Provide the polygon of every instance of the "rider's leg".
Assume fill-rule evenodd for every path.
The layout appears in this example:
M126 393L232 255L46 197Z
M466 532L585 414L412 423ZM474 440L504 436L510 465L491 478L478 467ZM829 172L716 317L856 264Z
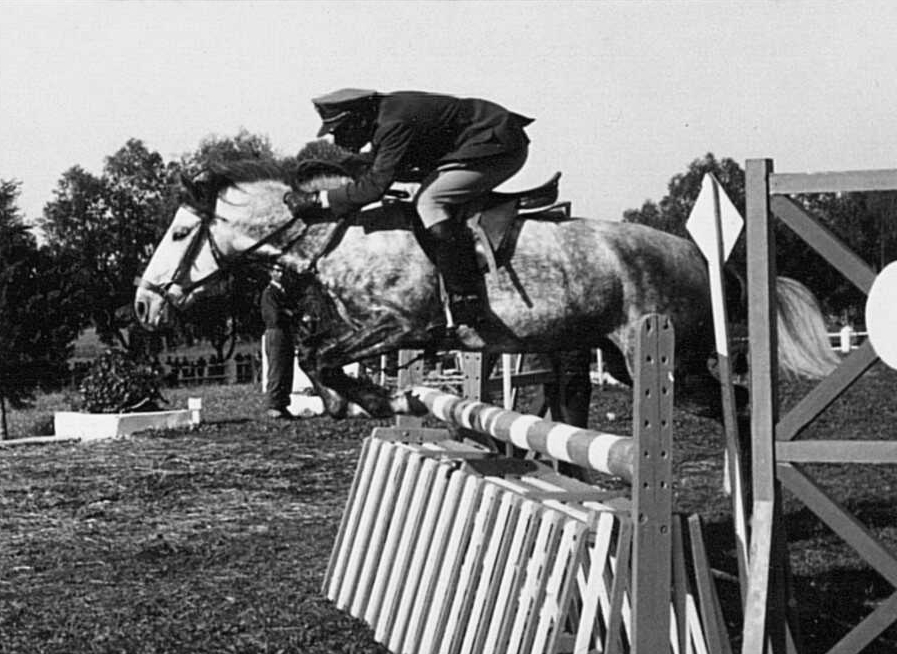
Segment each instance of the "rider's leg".
M430 226L428 232L434 247L433 250L436 266L442 273L446 292L449 298L451 314L456 323L474 327L482 319L483 311L480 289L481 282L471 233L455 220L447 219Z
M484 195L519 171L526 159L527 151L525 147L516 152L475 161L451 163L440 167L424 180L415 201L421 219L434 241L436 262L445 282L453 318L461 325L473 326L483 315L483 300L480 289L481 285L472 236L458 216L457 207Z

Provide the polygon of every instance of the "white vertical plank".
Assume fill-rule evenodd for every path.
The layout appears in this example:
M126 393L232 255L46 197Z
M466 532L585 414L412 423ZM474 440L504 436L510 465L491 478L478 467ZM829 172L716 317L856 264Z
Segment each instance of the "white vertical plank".
M416 545L425 506L433 486L433 481L436 470L436 460L426 457L413 487L411 502L399 539L394 566L387 583L379 618L375 627L375 641L384 643L392 632L398 609L398 604L406 582L413 552Z
M388 526L386 537L380 559L380 564L377 568L364 616L364 620L374 628L379 622L379 618L384 602L388 581L392 578L393 568L396 562L399 546L424 459L402 446L400 450L405 461L404 472L400 473L396 469L397 478L395 482L399 487L398 494L393 512L385 522Z
M402 580L398 607L392 629L388 638L388 648L393 652L403 652L403 646L415 599L423 574L424 567L433 539L433 534L442 505L452 468L450 464L439 461L437 465L429 494L423 509L423 513L415 542L412 548L410 563L405 576Z
M457 511L437 581L433 599L419 648L420 653L437 651L440 642L445 638L451 636L447 629L450 609L458 587L458 583L464 558L470 547L472 533L475 529L480 533L491 532L491 524L476 526L476 518L480 511L491 511L490 505L494 501L482 479L470 474L466 481L460 505Z
M378 554L371 547L371 536L375 527L394 449L389 443L381 443L378 449L367 493L362 505L357 527L350 545L347 563L342 586L336 605L342 609L349 609L354 603L354 597L358 590L358 579L366 556ZM349 611L353 616L360 617L361 611Z

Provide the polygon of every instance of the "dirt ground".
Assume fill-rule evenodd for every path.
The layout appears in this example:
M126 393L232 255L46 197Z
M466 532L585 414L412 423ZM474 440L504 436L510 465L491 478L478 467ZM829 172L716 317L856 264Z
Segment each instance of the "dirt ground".
M187 395L204 395L204 425L192 431L150 433L116 441L0 449L0 652L382 652L365 625L334 609L320 594L320 586L357 462L362 439L385 420L313 418L282 424L261 419L262 396L250 386L224 386L171 392L173 404L182 406ZM803 507L787 496L785 508L800 625L807 652L823 652L895 590ZM732 531L727 498L722 493L721 432L715 423L677 412L675 422L676 505L680 511L701 513L728 625L736 645L740 631ZM893 550L897 552L897 469L893 466L818 466L810 472ZM897 439L897 373L877 368L871 377L835 404L813 434L824 437ZM631 400L627 390L609 390L594 394L590 426L623 434L629 431ZM893 627L864 651L875 654L897 651L897 631ZM783 407L800 395L801 386L783 389Z

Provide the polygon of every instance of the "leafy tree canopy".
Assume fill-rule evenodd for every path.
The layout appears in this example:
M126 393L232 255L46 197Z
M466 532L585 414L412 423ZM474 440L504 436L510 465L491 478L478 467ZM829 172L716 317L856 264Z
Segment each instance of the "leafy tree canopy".
M795 201L875 268L880 269L897 256L897 192L874 193L820 194L796 196ZM718 159L710 153L692 161L685 172L673 176L668 185L668 194L658 202L646 200L640 209L631 209L624 212L624 221L639 223L688 238L685 223L700 191L704 175L709 172L714 174L739 212L745 215L745 177L743 169L731 158ZM839 317L840 321L861 322L865 297L828 263L779 221L774 221L778 274L799 279L810 288L829 313ZM745 239L743 233L728 261L743 272L746 265Z
M640 209L631 209L624 212L623 221L645 224L684 237L688 235L685 224L699 194L704 176L708 173L714 174L737 209L744 215L745 203L745 177L743 169L734 160L727 158L718 161L711 152L701 158L693 160L689 165L687 171L673 176L668 185L668 194L657 203L651 200L646 200Z
M46 205L41 224L55 253L78 262L79 280L85 291L86 304L83 312L94 324L101 339L107 343L116 341L127 348L126 328L130 319L129 313L119 310L131 304L133 297L133 279L142 272L155 245L163 234L170 216L166 215L165 207L169 205L171 171L158 153L149 151L141 141L132 138L118 151L106 159L102 175L97 177L75 165L64 173L54 193L54 199Z
M144 352L159 351L158 336L139 338L131 308L133 300L133 279L142 272L179 205L179 176L196 174L211 163L251 158L274 159L275 155L267 137L241 129L235 137L206 136L195 151L184 155L177 161L166 162L158 152L149 150L140 139L132 139L105 160L101 174L95 175L76 165L64 172L57 184L52 200L45 206L40 225L47 237L48 256L67 269L67 282L80 290L70 296L79 299L78 315L81 329L93 323L102 342ZM220 353L224 350L224 338L231 333L222 329L220 317L227 314L226 322L237 336L257 336L260 322L257 305L259 288L266 280L256 277L234 285L231 297L209 302L186 317L194 322L191 331L209 339Z
M251 159L272 160L276 158L268 137L263 135L251 134L245 128L241 128L235 137L224 137L212 134L202 139L196 150L181 157L180 168L186 175L195 175L210 164Z
M32 398L34 389L39 385L53 387L61 377L81 320L78 311L79 293L73 282L68 260L54 258L48 250L39 248L34 237L23 223L17 204L20 184L15 181L0 180L0 414L0 437L7 438L6 403L16 406L24 405Z

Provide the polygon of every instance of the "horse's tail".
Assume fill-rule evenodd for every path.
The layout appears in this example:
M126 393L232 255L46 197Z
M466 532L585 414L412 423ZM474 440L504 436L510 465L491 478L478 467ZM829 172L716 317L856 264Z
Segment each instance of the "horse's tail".
M789 374L816 379L822 378L830 374L838 364L840 360L831 347L827 331L819 305L810 290L798 281L785 277L777 277L776 281L778 330L778 353L780 368Z

